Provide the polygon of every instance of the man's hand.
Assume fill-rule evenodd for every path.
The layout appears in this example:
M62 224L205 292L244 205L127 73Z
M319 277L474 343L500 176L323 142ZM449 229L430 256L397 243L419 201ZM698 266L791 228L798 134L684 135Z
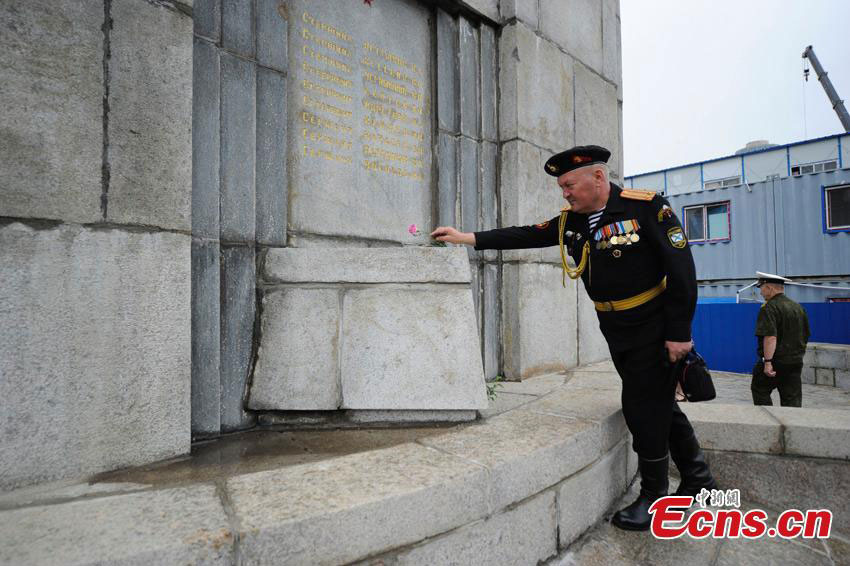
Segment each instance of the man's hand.
M693 341L682 342L665 341L665 348L667 349L669 361L673 364L688 354L691 350L693 346Z
M776 350L777 344L777 336L764 336L763 344L764 352L764 360L772 360ZM776 377L776 372L771 361L765 361L763 373L769 377Z
M769 361L764 363L764 373L769 377L776 377L776 372L773 366L772 362L769 362Z
M464 233L459 231L452 227L438 227L429 235L438 241L456 244L463 244L473 246L476 244L474 233Z

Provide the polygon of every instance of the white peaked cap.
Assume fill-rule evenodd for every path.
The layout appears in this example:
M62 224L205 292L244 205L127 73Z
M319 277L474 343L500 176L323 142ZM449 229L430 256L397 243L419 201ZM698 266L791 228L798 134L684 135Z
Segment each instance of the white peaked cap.
M781 281L782 282L791 282L791 280L787 278L778 275L772 274L756 271L756 275L758 279Z

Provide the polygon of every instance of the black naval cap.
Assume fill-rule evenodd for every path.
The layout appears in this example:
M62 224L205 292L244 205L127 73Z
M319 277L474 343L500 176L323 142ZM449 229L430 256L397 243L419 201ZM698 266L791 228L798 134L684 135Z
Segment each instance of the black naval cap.
M595 145L587 145L574 147L550 157L545 164L544 169L547 174L557 177L569 171L582 167L596 163L606 163L610 157L611 152L605 148Z

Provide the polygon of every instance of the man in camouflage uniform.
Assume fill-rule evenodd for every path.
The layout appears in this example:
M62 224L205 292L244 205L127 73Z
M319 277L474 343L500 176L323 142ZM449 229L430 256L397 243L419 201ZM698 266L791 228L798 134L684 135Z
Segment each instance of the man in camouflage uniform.
M758 286L765 302L759 312L755 332L758 342L757 350L759 359L754 368L751 388L754 405L772 405L771 394L774 388L778 388L781 406L801 407L802 396L801 375L806 347L810 334L809 322L806 312L801 305L787 297L784 292L784 284L790 280L780 276L757 272Z
M683 478L677 494L694 495L704 488L716 488L690 423L673 398L675 385L669 365L691 351L691 324L696 305L697 289L693 259L681 226L666 200L652 191L624 189L608 181L607 161L611 152L598 146L579 146L550 157L543 169L556 178L564 199L570 203L559 216L535 225L505 228L465 234L449 227L438 227L431 235L440 241L473 245L477 249L517 249L561 245L564 273L574 279L581 277L587 292L596 307L599 323L622 383L622 408L638 457L642 480L640 498L613 516L614 525L628 530L647 530L650 525L649 505L668 491L668 449ZM577 268L567 266L566 252L574 258Z

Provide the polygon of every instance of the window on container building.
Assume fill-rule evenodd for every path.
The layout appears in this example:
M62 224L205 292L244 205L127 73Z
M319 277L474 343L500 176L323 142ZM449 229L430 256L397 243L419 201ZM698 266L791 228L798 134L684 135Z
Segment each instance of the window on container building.
M826 226L827 230L850 230L850 185L841 185L843 186L828 187L824 189L825 203L826 208L825 212Z
M690 242L699 242L725 240L730 240L730 202L724 202L687 207L684 208L685 228L687 237Z
M831 171L837 169L837 160L827 160L829 161L816 162L796 165L791 167L791 172L792 176L799 176L805 174L817 173L827 171Z
M704 181L703 188L707 190L722 188L727 187L741 185L741 176L734 176L721 179L716 179Z

